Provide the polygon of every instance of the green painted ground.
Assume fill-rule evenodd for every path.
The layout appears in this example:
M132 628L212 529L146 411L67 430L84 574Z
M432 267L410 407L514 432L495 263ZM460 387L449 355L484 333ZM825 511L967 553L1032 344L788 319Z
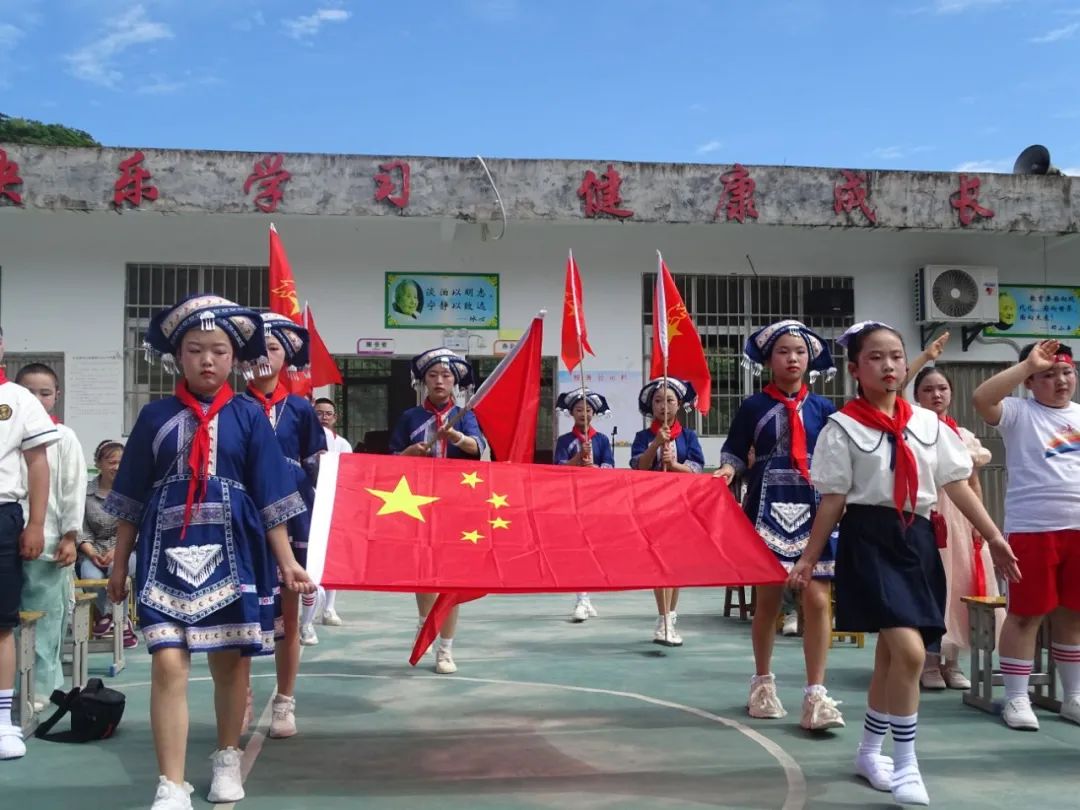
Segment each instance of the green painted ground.
M873 648L836 647L830 657L830 688L845 708L849 728L816 739L797 727L803 668L799 639L778 639L776 670L789 717L778 722L748 719L744 707L752 667L748 622L721 618L722 590L684 593L679 624L687 645L671 652L652 645L652 594L597 594L600 617L578 626L565 622L573 596L491 597L466 606L455 650L459 676L435 676L430 656L422 667L410 669L405 661L415 625L414 601L407 595L342 594L338 602L346 627L320 629L321 645L306 649L298 692L299 737L284 741L263 741L257 729L247 748L254 756L243 810L298 808L585 808L894 808L890 795L875 793L851 776L850 763L859 735ZM1080 758L1080 728L1040 711L1043 728L1037 735L1009 731L998 719L963 706L958 692L925 695L917 749L934 806L953 809L1011 807L1022 794L1029 804L1052 808L1080 807L1075 776ZM32 741L26 759L0 764L0 807L48 810L119 810L150 807L156 775L147 711L149 658L141 648L113 684L128 694L128 711L117 737L99 744L63 745ZM204 808L214 736L210 685L203 660L197 658L191 691L192 717L188 778L196 786L196 807ZM272 693L272 660L259 660L255 667L256 708L265 707ZM100 671L107 659L95 656L91 663Z

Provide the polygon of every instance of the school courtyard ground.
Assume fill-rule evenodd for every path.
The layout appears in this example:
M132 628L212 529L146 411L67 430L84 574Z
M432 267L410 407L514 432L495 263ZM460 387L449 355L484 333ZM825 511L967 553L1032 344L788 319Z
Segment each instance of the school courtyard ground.
M601 616L578 626L567 623L572 595L501 596L466 605L455 648L458 676L436 676L429 657L415 670L405 662L415 627L415 605L410 595L347 593L337 599L345 627L319 629L320 645L306 648L297 692L299 736L285 741L265 739L273 681L272 659L255 664L257 724L245 742L246 800L236 805L246 810L432 808L446 809L577 808L895 808L889 794L876 793L851 776L851 759L861 732L865 690L873 660L873 638L864 649L842 644L830 653L829 687L846 712L848 728L816 737L798 728L802 681L801 640L778 638L775 668L789 716L781 721L752 720L744 709L752 663L748 621L722 617L723 590L684 592L678 621L686 646L668 651L650 643L654 619L650 592L594 595ZM1040 733L1010 732L997 718L962 705L958 691L924 695L917 748L933 806L957 810L1013 807L1019 801L1046 808L1080 807L1076 777L1080 753L1080 728L1040 710ZM126 714L116 737L98 744L68 745L31 741L26 759L0 764L0 808L44 810L121 810L150 807L157 775L148 718L149 658L140 646L118 678L106 680L129 696ZM214 733L211 685L203 657L193 665L188 779L195 785L194 807L205 808ZM92 656L92 674L103 674L109 656Z

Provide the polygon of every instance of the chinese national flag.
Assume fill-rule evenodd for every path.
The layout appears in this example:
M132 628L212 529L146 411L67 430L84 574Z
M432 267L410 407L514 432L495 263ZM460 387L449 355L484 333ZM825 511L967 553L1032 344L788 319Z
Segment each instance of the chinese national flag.
M328 454L322 459L310 538L308 569L313 579L327 588L439 593L443 609L487 593L567 592L784 583L787 574L761 540L722 480L700 475L660 475L645 471L606 469L581 470L574 467L356 454ZM437 634L441 620L436 606L413 652L414 664Z
M539 410L543 319L542 314L535 317L525 333L470 399L467 406L475 415L496 460L531 464L534 457L537 418Z
M588 341L583 305L583 294L579 269L571 251L568 258L564 299L561 342L561 357L567 370L572 371L582 360L585 353L594 354Z
M281 378L290 392L306 397L310 395L314 387L331 384L342 384L342 378L336 364L316 329L308 306L301 310L293 273L286 252L274 225L270 224L269 278L270 296L270 311L289 318L310 331L310 358L311 368L310 377L301 376L292 380L286 375Z
M692 382L698 396L697 409L704 414L711 408L711 376L705 357L700 337L680 294L666 265L658 252L658 273L653 305L653 349L651 359L650 378L657 378L666 375Z

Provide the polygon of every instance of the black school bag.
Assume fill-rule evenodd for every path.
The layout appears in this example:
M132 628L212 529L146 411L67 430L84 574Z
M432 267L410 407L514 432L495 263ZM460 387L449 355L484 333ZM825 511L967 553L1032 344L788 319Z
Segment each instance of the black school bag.
M91 678L83 689L77 687L66 693L60 690L54 691L50 701L58 706L57 711L37 728L35 737L49 741L72 743L81 743L110 738L119 724L125 708L126 698L123 693L105 686L100 678ZM71 717L71 731L49 734L59 720L70 711Z

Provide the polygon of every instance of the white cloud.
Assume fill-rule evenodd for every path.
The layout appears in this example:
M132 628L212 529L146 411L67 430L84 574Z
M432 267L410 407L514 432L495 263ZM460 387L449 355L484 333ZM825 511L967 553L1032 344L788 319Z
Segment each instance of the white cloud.
M1080 165L1075 167L1070 167L1060 169L1065 175L1072 176L1080 177Z
M1014 159L992 159L990 160L966 161L956 166L951 170L954 172L971 173L1011 173Z
M249 32L253 30L257 27L263 27L266 23L265 17L261 11L256 11L251 16L240 19L234 22L232 26L234 30L245 32Z
M14 25L7 23L0 23L0 48L7 49L13 48L24 35L24 31Z
M300 40L314 38L325 23L338 23L347 21L351 16L351 12L343 9L333 8L321 8L312 14L282 21L287 34L295 39Z
M705 112L707 108L703 103L694 103L689 105L688 109L690 112L697 113Z
M179 77L154 73L149 75L149 81L139 86L137 92L143 95L170 95L178 93L191 87L216 85L221 83L221 79L209 74L198 74L188 69Z
M700 145L695 150L697 154L703 155L715 152L721 149L724 145L722 141L716 140L714 139Z
M1080 23L1073 23L1054 29L1041 36L1030 38L1028 41L1033 44L1046 44L1056 42L1063 40L1070 39L1080 30Z
M516 18L519 10L518 0L472 0L471 4L472 14L488 22L506 22Z
M136 5L123 14L106 21L104 34L98 39L66 56L71 74L79 79L110 88L115 87L123 77L123 73L113 65L115 58L132 47L174 37L171 29L165 24L149 20L142 5Z
M934 0L928 10L937 14L953 14L1005 5L1013 0Z
M898 146L894 146L876 147L871 153L873 157L886 160L895 160L904 158L911 155L933 151L934 147L925 145L921 145L912 147Z

